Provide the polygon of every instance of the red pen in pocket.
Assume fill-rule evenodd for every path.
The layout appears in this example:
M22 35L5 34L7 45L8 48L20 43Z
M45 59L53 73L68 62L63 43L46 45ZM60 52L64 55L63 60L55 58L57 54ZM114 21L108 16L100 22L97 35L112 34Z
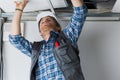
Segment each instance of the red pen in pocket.
M58 47L60 45L58 41L55 41L55 47Z

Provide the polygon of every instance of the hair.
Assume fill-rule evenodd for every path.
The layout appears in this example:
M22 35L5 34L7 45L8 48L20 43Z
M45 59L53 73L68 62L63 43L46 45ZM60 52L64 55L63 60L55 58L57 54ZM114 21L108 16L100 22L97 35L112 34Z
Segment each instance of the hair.
M53 17L49 16L55 21L57 27L61 27L57 20Z
M57 27L61 28L61 26L55 18L51 16L48 17L51 17L53 19L56 24ZM40 32L40 23L42 19L41 19L38 24L38 28Z

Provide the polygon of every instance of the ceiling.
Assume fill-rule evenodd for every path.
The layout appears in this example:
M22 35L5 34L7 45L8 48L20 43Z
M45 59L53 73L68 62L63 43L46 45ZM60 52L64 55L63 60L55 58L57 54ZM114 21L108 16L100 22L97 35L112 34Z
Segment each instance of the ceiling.
M60 19L69 20L73 10L71 1L69 0L50 0L50 3L49 0L30 0L26 7L25 8L23 15L24 19L23 17L22 20L36 20L36 15L41 11L46 10L50 10L55 12L57 17ZM86 5L88 9L88 16L91 17L99 17L97 16L102 17L120 17L120 0L84 0L84 2ZM15 7L13 1L14 0L0 0L0 6L4 12L2 13L2 17L7 17L8 20L12 20L12 17L14 13L13 13L15 9ZM51 4L52 2L52 6Z
M24 10L24 12L28 12L35 11L43 10L50 9L51 5L49 4L52 4L52 7L56 8L60 8L67 7L68 6L66 0L29 0L29 1ZM0 0L0 6L4 11L5 12L14 12L15 8L15 5L13 0ZM21 0L16 0L19 1Z
M55 10L61 10L62 11L62 10L65 11L66 10L66 11L71 11L72 10L72 5L70 0L29 0L29 2L25 8L24 12L31 12L31 11L40 11L40 10L47 10L47 9L50 9L53 7ZM120 11L120 9L118 10L118 8L120 8L120 6L118 6L119 4L117 4L117 6L114 7L114 5L116 1L117 3L120 3L120 0L84 0L85 4L86 4L90 12L91 11L91 12L96 12L96 11L99 11L100 12L112 11L113 8L114 7L114 11L116 11L117 10ZM0 0L0 6L4 10L4 12L14 12L15 8L13 0L9 0L9 1L8 0ZM52 4L51 6L50 4ZM117 8L116 10L115 8ZM50 2L49 2L50 1ZM118 2L119 1L119 2Z

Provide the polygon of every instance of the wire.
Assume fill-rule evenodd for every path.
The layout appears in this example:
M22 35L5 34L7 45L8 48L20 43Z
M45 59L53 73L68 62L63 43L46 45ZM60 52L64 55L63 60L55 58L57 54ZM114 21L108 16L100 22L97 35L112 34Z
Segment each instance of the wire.
M84 0L84 3L104 3L105 1L105 3L110 1L112 0Z
M2 52L3 48L2 50L3 46L3 30L4 18L0 18L1 23L0 28L0 80L3 80L3 52L2 54L3 50Z

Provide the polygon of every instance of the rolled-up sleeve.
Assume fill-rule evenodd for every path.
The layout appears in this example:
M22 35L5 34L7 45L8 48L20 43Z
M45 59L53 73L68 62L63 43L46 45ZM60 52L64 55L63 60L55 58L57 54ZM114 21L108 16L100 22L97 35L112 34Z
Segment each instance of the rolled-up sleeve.
M84 23L88 12L87 7L84 5L83 5L79 7L74 7L73 6L74 12L69 23L63 31L68 38L71 42L72 44L76 44L82 29Z
M30 57L31 57L32 47L32 43L30 42L20 35L9 35L9 39L10 43L18 49L23 53Z

